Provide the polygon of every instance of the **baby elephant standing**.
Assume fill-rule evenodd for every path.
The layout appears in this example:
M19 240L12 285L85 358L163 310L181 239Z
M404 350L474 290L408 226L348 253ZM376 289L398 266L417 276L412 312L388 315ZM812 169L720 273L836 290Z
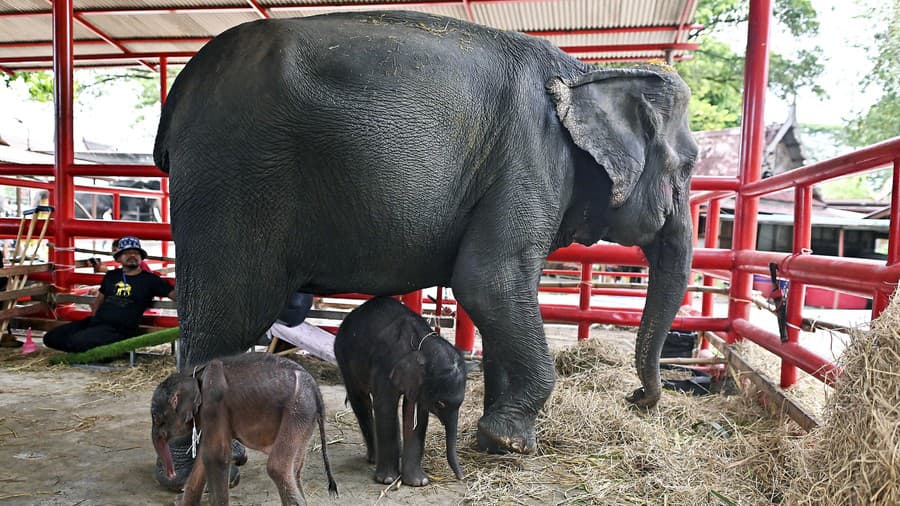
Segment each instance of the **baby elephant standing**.
M228 504L228 477L232 439L236 439L248 447L268 454L267 472L276 485L284 505L306 504L300 481L308 446L317 422L322 443L322 452L330 495L337 495L337 489L329 464L324 427L324 404L317 383L306 370L292 361L269 354L249 353L213 360L189 374L173 373L158 386L153 396L151 410L153 444L167 474L174 477L174 469L169 449L169 439L190 435L195 428L199 435L199 454L184 489L182 504L199 504L205 483L208 479L211 504Z
M421 468L421 464L429 412L435 414L445 427L447 459L457 478L462 480L462 473L457 460L456 447L458 412L465 394L466 368L462 355L455 347L433 332L425 320L394 299L379 296L368 301L350 313L343 322L335 339L334 351L347 391L348 399L358 420L367 448L367 461L376 463L375 480L388 485L401 475L403 483L414 486L427 485L428 479ZM398 430L397 407L401 394L403 398L403 451L401 460Z

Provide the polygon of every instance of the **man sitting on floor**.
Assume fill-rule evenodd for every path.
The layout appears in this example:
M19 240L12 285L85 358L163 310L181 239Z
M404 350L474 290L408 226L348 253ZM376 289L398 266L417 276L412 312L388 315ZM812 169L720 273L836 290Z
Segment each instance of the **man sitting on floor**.
M81 352L100 346L116 342L137 335L143 313L151 305L153 298L157 296L175 299L175 291L169 282L155 274L142 270L141 265L147 254L136 237L127 236L120 239L113 253L113 258L123 266L108 272L103 279L93 307L93 315L83 320L69 323L56 328L46 333L43 339L44 346L67 352Z

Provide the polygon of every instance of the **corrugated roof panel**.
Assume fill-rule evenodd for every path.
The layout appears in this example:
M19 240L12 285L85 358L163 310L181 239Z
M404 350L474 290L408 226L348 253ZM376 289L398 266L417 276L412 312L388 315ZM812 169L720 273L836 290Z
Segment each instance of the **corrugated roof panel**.
M3 57L23 57L46 56L52 56L52 46L48 44L37 46L15 47L5 48L3 51Z
M522 31L561 31L677 25L688 2L691 7L685 18L686 23L691 22L697 7L694 0L514 0L510 1L473 2L469 4L475 22L504 29ZM120 12L84 14L86 20L113 39L203 37L214 36L235 25L260 18L245 0L75 0L76 11L113 9ZM274 17L296 17L346 10L377 10L381 7L410 10L467 19L467 13L462 2L426 4L424 0L256 0ZM51 40L50 4L45 0L0 0L0 12L41 12L37 15L0 17L0 42ZM675 43L675 30L667 29L658 31L601 33L583 33L546 37L553 43L560 46L667 44ZM136 52L196 50L197 43L147 43L129 47ZM49 47L26 46L22 47L0 47L0 58L15 58L32 55L41 57ZM647 53L604 52L585 56L592 57L639 57ZM95 35L75 21L75 39L98 39ZM125 13L121 10L182 9L179 13ZM111 46L83 45L76 53L110 51ZM240 9L226 12L216 7ZM98 61L87 61L91 65L97 65ZM185 12L191 8L200 9L193 12ZM7 64L8 69L17 65Z
M45 16L26 16L10 18L6 18L0 17L0 42L31 41L48 41L52 40L52 20L50 15ZM92 39L97 38L97 36L76 22L73 32L74 39ZM3 55L6 55L4 48Z
M558 46L608 45L655 44L665 44L674 42L675 30L665 30L667 31L649 32L622 32L587 34L571 34L563 35L543 36L541 37Z
M582 53L574 53L571 55L579 59L592 60L596 59L603 60L630 59L664 59L662 52L654 51L631 51L629 52L604 52Z
M370 5L356 7L352 6L340 7L307 8L297 9L283 8L271 11L271 16L279 18L305 17L333 12L376 10L378 9ZM432 6L425 6L421 4L417 4L409 6L391 5L391 10L401 10L423 12L429 14L446 16L461 19L466 19L466 14L464 9L461 5L455 4L436 4Z
M0 0L0 12L18 12L49 11L50 5L46 0Z
M686 0L561 0L557 2L538 2L530 1L516 2L476 3L471 5L476 21L505 29L526 30L552 30L598 28L617 26L629 27L671 25L677 24Z
M271 7L302 4L305 5L333 5L337 3L352 5L367 4L384 4L388 5L406 3L417 3L422 4L422 0L343 0L339 2L332 0L260 0L259 3L264 7ZM460 4L463 1L459 0Z
M183 14L154 14L131 16L84 15L86 19L109 36L115 38L186 37L207 36L216 35L235 25L248 21L259 19L252 11L245 13L199 13L187 15Z
M131 9L152 8L171 8L225 6L232 6L249 7L247 0L143 0L136 1L134 0L75 0L75 6L76 10L98 9Z
M184 52L191 51L196 52L205 44L204 42L186 41L182 42L172 41L167 42L139 43L130 43L125 45L131 52L138 53L173 52Z

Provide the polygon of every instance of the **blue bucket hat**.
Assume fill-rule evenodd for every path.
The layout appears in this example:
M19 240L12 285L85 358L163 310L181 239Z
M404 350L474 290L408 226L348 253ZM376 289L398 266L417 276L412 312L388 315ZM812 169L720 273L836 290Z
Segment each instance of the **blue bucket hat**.
M146 259L147 253L141 246L140 240L136 237L132 236L126 236L119 239L114 252L113 251L113 256L117 261L119 254L126 250L133 249L139 250L142 259Z

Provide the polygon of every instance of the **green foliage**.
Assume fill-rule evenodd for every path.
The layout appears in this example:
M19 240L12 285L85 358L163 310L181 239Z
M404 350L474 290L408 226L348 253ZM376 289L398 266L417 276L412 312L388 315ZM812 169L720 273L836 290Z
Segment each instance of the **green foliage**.
M875 143L900 135L900 70L897 65L900 60L900 0L895 0L891 2L877 3L869 9L869 18L874 19L887 19L885 30L875 35L875 44L870 50L873 54L874 65L872 72L862 79L860 85L874 91L880 89L881 97L868 109L852 120L847 131L847 139L853 146L863 146Z
M134 104L135 111L140 111L144 108L154 106L159 103L160 85L159 74L143 68L126 69L78 70L74 73L75 84L74 100L100 98L106 95L116 86L135 85L138 90ZM31 99L40 102L52 102L54 98L53 72L49 71L38 71L36 72L17 72L12 76L0 73L0 81L9 88L13 82L20 81L25 83ZM182 67L169 67L167 78L170 87L181 68ZM140 115L135 119L135 124L142 120L144 116Z
M31 99L39 102L52 102L54 98L53 72L48 71L40 71L36 72L17 72L12 76L2 73L4 85L8 87L15 81L21 81L27 84L29 95Z
M872 199L873 193L869 185L866 180L865 176L857 175L825 182L816 186L822 193L823 198L827 201L832 200L867 200Z
M700 45L700 49L694 53L694 59L677 63L679 72L691 88L693 95L691 105L691 129L696 130L711 130L737 126L740 122L742 98L744 55L736 52L727 44L717 38L721 32L746 21L749 13L749 3L743 0L710 0L699 3L695 21L705 26L704 30L692 36ZM770 52L769 81L770 89L781 98L789 99L801 89L808 88L821 96L825 91L815 83L824 69L820 48L816 47L810 50L799 51L790 57ZM775 0L774 16L795 36L815 35L819 28L816 12L809 0Z

